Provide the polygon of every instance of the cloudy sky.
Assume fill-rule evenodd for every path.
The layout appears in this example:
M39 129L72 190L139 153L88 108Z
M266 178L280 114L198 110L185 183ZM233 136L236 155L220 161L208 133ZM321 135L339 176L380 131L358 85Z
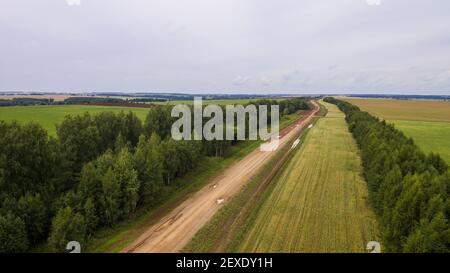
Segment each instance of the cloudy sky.
M450 0L197 0L78 0L48 0L0 0L0 91L57 91L61 92L94 91L228 93L357 93L450 94Z

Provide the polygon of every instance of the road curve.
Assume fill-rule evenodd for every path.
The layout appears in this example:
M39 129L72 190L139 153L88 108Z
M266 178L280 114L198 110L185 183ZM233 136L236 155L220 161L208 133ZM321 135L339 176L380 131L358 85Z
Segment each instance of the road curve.
M178 252L187 244L200 228L208 222L218 210L240 190L260 169L276 152L261 152L258 147L248 155L224 171L221 175L217 177L174 209L155 224L150 226L137 240L121 251L127 253L174 252ZM312 101L314 108L296 122L280 132L280 147L289 142L292 138L297 136L305 125L309 123L315 114L319 111L319 107L316 102Z

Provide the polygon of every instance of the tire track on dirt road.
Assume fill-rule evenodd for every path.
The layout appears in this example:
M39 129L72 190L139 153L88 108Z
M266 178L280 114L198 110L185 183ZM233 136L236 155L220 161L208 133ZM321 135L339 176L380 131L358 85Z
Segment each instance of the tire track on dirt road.
M147 252L178 252L189 242L198 230L207 223L222 206L236 194L241 190L242 186L244 186L276 152L261 152L258 147L252 152L241 160L237 162L223 172L223 174L213 180L162 218L155 224L151 226L136 240L130 245L121 251L124 252L134 252L138 253ZM317 103L313 101L314 109L309 111L297 121L280 132L280 142L279 149L288 143L293 137L297 136L304 126L310 122L313 117L320 109ZM217 200L223 200L223 202L218 203Z

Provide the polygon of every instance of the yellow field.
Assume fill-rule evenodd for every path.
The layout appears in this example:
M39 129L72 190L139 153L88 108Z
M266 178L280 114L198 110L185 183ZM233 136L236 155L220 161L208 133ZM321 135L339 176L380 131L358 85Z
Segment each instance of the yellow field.
M348 98L343 99L357 106L362 110L370 113L383 119L390 120L403 120L426 121L433 121L450 122L450 101L416 100L402 100L380 99L370 99Z
M348 130L343 113L338 110L336 106L324 103L329 110L327 116L319 120L306 137L305 142L288 163L286 167L272 183L275 183L273 189L264 201L252 219L236 251L243 252L367 252L366 246L369 241L379 240L378 226L374 214L368 205L368 195L366 183L360 175L362 169L357 147L355 142Z

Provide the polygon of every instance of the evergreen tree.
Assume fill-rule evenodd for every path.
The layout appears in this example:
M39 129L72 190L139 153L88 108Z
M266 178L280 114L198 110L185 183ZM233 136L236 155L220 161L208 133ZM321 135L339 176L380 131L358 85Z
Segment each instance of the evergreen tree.
M114 146L114 150L117 155L121 151L128 146L126 140L122 134L120 132L117 138Z
M67 252L66 247L68 242L73 241L78 241L82 246L85 241L86 235L86 224L83 216L78 213L74 213L70 207L66 207L58 211L55 217L52 222L52 226L50 236L48 240L50 245L55 252Z
M48 226L48 222L47 209L39 194L33 195L29 193L19 199L18 204L18 212L25 224L28 236L28 241L31 243L35 243L44 237Z
M83 213L86 223L86 231L87 235L89 235L93 234L98 225L99 219L97 215L97 211L95 207L95 204L92 198L88 198L84 204Z
M141 136L134 155L134 165L138 173L138 175L141 185L141 189L140 194L142 202L147 204L154 202L157 198L163 186L162 165L162 157L160 149L160 145L161 141L158 135L153 133L149 141L146 141L144 135Z
M150 109L145 121L144 126L144 132L147 137L150 137L153 133L157 133L163 139L167 138L171 134L171 130L173 118L171 116L171 108L164 106L158 106Z
M73 116L67 116L61 124L57 128L57 132L58 138L66 154L68 161L71 162L72 170L76 173L80 171L83 165L98 156L101 151L101 136L90 115L87 112L85 115L72 117Z
M84 202L86 199L93 198L97 201L100 196L102 191L102 187L101 178L102 175L96 167L94 162L90 162L85 165L82 170L80 176L80 181L78 187L78 194Z
M139 137L142 133L143 132L142 123L140 119L133 112L129 111L123 119L123 125L122 134L133 147L136 146L139 139Z
M405 252L418 253L448 253L450 245L450 230L449 226L448 221L442 213L438 213L431 221L422 220L420 227L416 229L416 231L408 237L405 244L403 248Z
M117 222L121 215L120 206L119 207L121 194L120 189L120 185L112 169L113 168L109 168L105 174L102 179L102 195L100 199L101 206L102 222L106 224L111 226Z
M161 142L161 146L163 170L163 174L165 178L167 186L176 177L178 169L180 165L180 161L183 159L179 157L177 146L177 142L170 138Z
M137 171L133 167L133 159L131 154L126 147L119 154L117 158L116 162L114 166L114 172L115 178L118 182L120 186L121 192L121 200L122 212L124 216L126 216L135 211L139 197L139 190L140 184L138 178Z
M19 218L9 213L5 215L0 215L0 253L19 253L26 252L28 248L29 244L27 237L26 228L24 222Z

